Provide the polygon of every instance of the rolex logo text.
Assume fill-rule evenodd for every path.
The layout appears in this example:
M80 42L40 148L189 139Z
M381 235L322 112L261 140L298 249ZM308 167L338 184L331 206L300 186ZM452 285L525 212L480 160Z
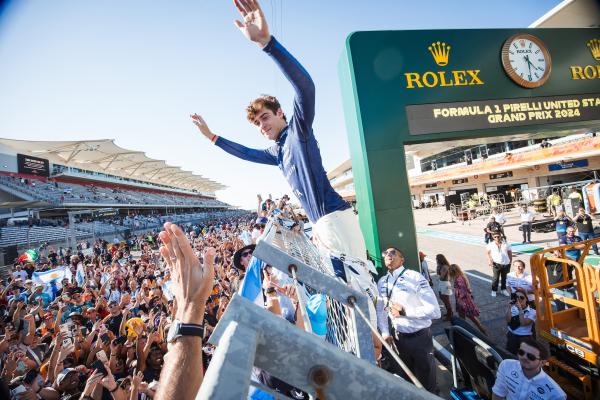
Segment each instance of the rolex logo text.
M423 73L413 72L404 73L407 89L420 88L425 88L459 86L480 85L485 84L479 76L480 70L458 70L446 71L442 70L440 71L428 71ZM451 47L445 43L437 41L431 44L428 49L432 56L434 61L438 66L443 67L448 65Z
M596 65L578 66L570 66L571 78L573 80L585 80L600 79L600 64L594 64ZM600 40L595 38L587 41L587 46L589 49L592 58L597 61L600 61Z

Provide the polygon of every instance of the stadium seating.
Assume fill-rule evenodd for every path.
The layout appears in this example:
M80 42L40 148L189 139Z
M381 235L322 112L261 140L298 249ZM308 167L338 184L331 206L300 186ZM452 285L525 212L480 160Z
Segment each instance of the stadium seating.
M54 205L86 204L95 205L154 205L162 207L171 206L218 208L230 207L229 205L218 200L168 192L156 192L126 189L122 187L104 187L74 183L48 182L41 180L23 179L16 177L0 175L0 189L12 189L27 198L46 201Z

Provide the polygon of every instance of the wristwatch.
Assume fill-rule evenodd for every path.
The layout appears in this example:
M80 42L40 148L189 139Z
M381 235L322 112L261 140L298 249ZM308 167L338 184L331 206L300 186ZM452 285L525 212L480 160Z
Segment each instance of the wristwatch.
M167 343L174 343L179 337L184 336L196 336L202 338L204 335L204 326L195 324L185 324L178 320L174 320L171 324L169 331L167 335Z

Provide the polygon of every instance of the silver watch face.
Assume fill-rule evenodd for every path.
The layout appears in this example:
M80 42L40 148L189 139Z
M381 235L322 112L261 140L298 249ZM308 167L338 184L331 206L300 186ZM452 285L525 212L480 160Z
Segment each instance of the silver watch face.
M181 337L180 330L181 322L177 320L174 320L171 325L169 331L167 335L167 342L170 343L174 342L180 335Z

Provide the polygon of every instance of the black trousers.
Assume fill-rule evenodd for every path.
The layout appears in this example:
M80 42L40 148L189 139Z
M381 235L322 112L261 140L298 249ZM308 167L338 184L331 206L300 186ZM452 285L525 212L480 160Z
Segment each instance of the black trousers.
M506 290L506 283L507 275L510 270L510 264L506 264L504 265L496 263L493 263L493 274L492 287L492 291L498 291L498 284L500 280L500 286L501 290Z
M424 328L414 333L408 334L404 334L397 332L394 336L394 341L400 357L407 366L421 383L427 391L437 393L436 372L436 366L433 351L434 353L432 338L432 334L430 328ZM404 376L406 380L410 382L409 378Z
M531 241L531 235L532 223L530 222L528 223L522 223L521 228L522 226L523 240L524 241Z

